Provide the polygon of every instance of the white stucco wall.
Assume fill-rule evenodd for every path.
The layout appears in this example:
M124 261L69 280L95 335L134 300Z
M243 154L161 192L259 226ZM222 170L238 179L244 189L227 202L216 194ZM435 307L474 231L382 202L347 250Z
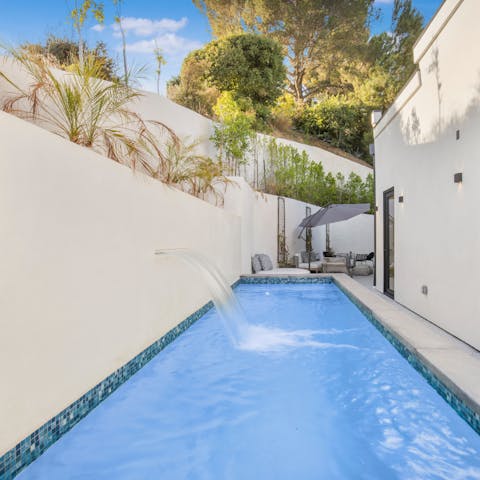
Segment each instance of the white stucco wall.
M480 3L476 0L447 0L417 43L414 56L419 62L419 71L375 129L375 137L377 177L376 188L378 212L377 235L377 286L383 291L383 192L391 187L395 187L395 299L480 350L480 298L477 291L480 284L480 220L478 215L480 174L480 59L473 46L479 44L480 34L477 23L480 13ZM452 177L457 172L463 172L463 184L455 184ZM421 293L421 285L428 286L428 296ZM404 195L404 204L397 203L400 195ZM460 133L460 139L455 138L457 129Z
M218 266L231 283L241 273L240 218L207 203L172 189L17 118L0 112L0 373L3 387L0 394L0 455L13 446L208 301L209 295L201 277L177 258L162 258L154 255L154 249L186 247L201 251Z
M253 220L252 229L253 249L250 254L250 258L254 253L264 253L270 256L273 264L277 267L277 248L278 240L277 217L278 206L277 203L277 197L272 195L260 194L253 191ZM250 267L247 273L251 273Z
M374 251L374 216L369 214L363 214L346 221L337 223L330 225L330 240L331 248L336 252L346 253L350 252L362 254L367 254Z

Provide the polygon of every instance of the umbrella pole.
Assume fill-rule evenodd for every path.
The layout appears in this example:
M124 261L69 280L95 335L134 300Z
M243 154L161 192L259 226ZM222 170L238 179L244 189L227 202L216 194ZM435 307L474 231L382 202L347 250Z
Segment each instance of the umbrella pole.
M306 249L308 257L308 268L310 271L311 263L311 253L313 249L312 248L312 231L311 227L307 227L306 230Z
M326 250L329 254L330 252L330 224L326 224Z

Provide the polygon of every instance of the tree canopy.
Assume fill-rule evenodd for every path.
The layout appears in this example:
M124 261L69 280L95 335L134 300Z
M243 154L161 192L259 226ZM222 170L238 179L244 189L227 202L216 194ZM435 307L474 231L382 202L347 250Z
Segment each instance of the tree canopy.
M245 31L261 33L279 42L287 59L288 77L288 91L300 102L307 101L319 93L322 89L341 90L347 88L344 74L351 70L356 62L361 61L369 34L368 26L373 0L194 0L195 4L207 15L214 35L220 38Z
M268 117L270 109L281 94L285 83L285 70L281 48L275 41L264 36L256 34L240 34L212 41L201 49L193 52L187 56L183 63L180 77L169 85L170 95L175 100L184 100L183 104L187 106L199 105L203 113L213 113L213 107L214 103L222 92L230 92L235 100L246 109L253 109L259 118L264 120ZM210 106L207 102L213 102Z
M372 0L192 0L207 17L216 40L185 60L176 88L181 91L181 86L186 84L186 73L195 70L198 74L188 84L193 87L185 98L205 107L205 103L212 102L202 113L213 115L214 105L222 92L229 91L244 111L248 112L248 100L268 129L283 136L302 141L320 140L370 162L369 145L373 140L369 119L371 110L388 108L414 70L412 47L423 27L423 17L410 0L394 0L390 31L371 36L370 23L379 13ZM276 50L271 46L267 48L266 41L275 42L280 48L288 79L283 83L273 81L272 71L280 72L281 62L276 53L270 58L275 58L275 69L259 60L268 58ZM191 108L179 97L173 99Z
M412 6L412 0L395 0L393 9L391 29L391 33L385 32L373 37L370 41L369 45L371 62L377 67L388 75L394 95L400 90L414 72L415 66L413 62L413 46L423 28L424 19L420 12ZM390 103L394 98L389 98Z
M221 91L231 91L236 98L249 99L256 110L261 107L272 106L277 98L281 95L285 80L285 70L281 48L275 41L264 36L253 34L241 34L232 36L212 42L205 47L205 54L210 63L207 75L209 82Z

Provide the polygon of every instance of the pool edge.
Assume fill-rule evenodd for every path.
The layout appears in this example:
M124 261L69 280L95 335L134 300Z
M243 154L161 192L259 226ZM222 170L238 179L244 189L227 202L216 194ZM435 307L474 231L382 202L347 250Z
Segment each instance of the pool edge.
M121 367L111 374L0 457L0 480L11 480L29 465L130 378L213 307L213 303L210 301L197 310ZM354 281L344 274L315 274L307 277L286 275L265 276L253 275L244 275L232 284L232 289L241 284L326 283L334 283L393 346L427 381L437 392L471 428L480 434L480 403L471 398L458 384L426 358L398 332L384 323L381 315L362 297L361 290L366 288L357 284L361 289L355 293L346 280Z
M458 383L429 360L403 335L385 323L385 318L388 318L388 311L407 314L406 309L398 304L389 304L388 309L381 312L374 305L380 301L387 301L376 296L372 302L368 297L371 293L368 289L344 274L316 274L305 276L271 275L254 275L244 275L240 277L240 283L254 284L307 283L334 283L392 345L411 365L415 370L421 374L432 387L476 433L480 435L480 398L477 400L471 397ZM413 315L423 322L428 322L412 312L408 311L408 315ZM450 336L456 341L462 343L457 338ZM383 310L386 305L382 305Z
M11 480L46 451L51 446L129 379L149 362L166 347L209 311L214 306L210 300L154 342L89 390L83 395L22 440L0 457L0 480ZM239 284L240 279L233 284L232 288Z

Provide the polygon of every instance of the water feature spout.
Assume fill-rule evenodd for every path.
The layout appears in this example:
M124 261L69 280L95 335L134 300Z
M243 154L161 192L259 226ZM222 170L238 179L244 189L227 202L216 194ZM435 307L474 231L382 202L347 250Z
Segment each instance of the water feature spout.
M307 330L287 331L277 328L252 324L248 322L244 311L230 286L221 273L207 258L196 251L188 249L163 249L154 251L156 255L177 257L192 267L200 273L205 281L208 288L214 304L227 332L235 346L240 349L262 353L283 351L287 349L303 347L324 348L356 348L349 345L343 345L321 342L316 339L317 335L323 336L331 333L320 330Z
M173 256L177 257L197 270L204 278L213 302L223 322L225 328L234 344L239 345L241 344L248 329L248 323L245 317L245 314L230 286L221 273L206 257L195 251L188 249L161 249L155 251L155 255Z

